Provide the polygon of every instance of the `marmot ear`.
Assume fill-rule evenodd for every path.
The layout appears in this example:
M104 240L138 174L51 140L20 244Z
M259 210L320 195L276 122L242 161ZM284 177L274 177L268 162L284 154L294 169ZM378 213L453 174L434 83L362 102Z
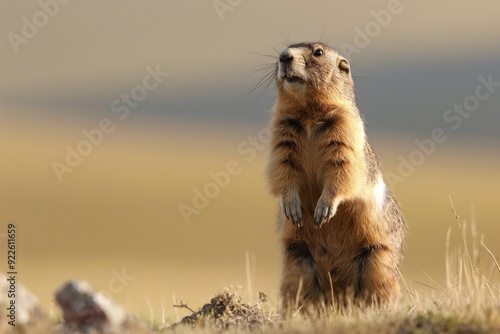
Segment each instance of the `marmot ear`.
M350 66L347 60L344 59L340 60L340 61L338 66L340 71L346 73L344 74L349 74L350 72Z

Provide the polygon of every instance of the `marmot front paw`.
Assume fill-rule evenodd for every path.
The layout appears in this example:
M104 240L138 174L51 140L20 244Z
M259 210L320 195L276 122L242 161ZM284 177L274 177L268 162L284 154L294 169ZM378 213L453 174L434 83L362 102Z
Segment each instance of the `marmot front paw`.
M283 195L281 203L283 211L287 219L291 220L291 222L299 227L303 227L302 220L302 214L301 201L299 196L295 191L291 194Z
M339 202L336 200L330 200L326 198L327 197L322 195L318 201L315 211L314 219L314 223L316 228L320 228L323 224L328 222L336 213Z

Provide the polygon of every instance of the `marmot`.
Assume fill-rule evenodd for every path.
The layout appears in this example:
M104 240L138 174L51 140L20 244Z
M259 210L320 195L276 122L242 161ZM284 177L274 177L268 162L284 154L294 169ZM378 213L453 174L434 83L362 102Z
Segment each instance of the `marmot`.
M366 138L363 120L355 101L354 86L348 61L327 45L320 42L292 44L281 53L275 69L277 93L271 124L272 135L270 160L267 172L272 194L279 197L281 206L278 216L278 225L283 251L283 270L280 291L283 312L289 312L296 307L314 307L332 305L385 303L400 296L400 263L406 223L397 204L384 183L381 166Z

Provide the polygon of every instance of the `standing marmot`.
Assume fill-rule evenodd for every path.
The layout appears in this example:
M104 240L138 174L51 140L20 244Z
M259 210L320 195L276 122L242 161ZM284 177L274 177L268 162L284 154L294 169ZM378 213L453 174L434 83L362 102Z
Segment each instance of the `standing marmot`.
M280 291L283 310L286 314L296 306L317 307L335 302L356 304L388 301L400 295L400 279L399 266L405 229L405 222L397 204L387 189L382 176L381 167L366 138L363 121L356 104L353 83L348 62L333 49L321 43L302 43L291 45L280 54L276 70L277 95L271 127L272 137L268 177L272 193L281 199L281 209L278 216L278 224L283 250L283 271Z

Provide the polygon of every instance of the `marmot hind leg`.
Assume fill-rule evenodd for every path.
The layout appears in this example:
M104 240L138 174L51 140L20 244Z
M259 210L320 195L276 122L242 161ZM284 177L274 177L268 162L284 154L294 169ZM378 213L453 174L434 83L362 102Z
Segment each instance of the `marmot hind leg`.
M394 266L393 256L394 258L394 251L389 245L377 244L363 247L355 259L354 263L357 267L357 276L354 288L354 297L357 302L369 304L378 304L388 302L400 296L400 289L398 268Z
M325 298L325 293L320 280L320 275L318 266L312 256L307 245L304 241L296 240L288 242L285 246L284 257L284 266L283 270L280 290L281 302L281 313L286 316L299 309L307 312L311 306L318 307L328 302Z

